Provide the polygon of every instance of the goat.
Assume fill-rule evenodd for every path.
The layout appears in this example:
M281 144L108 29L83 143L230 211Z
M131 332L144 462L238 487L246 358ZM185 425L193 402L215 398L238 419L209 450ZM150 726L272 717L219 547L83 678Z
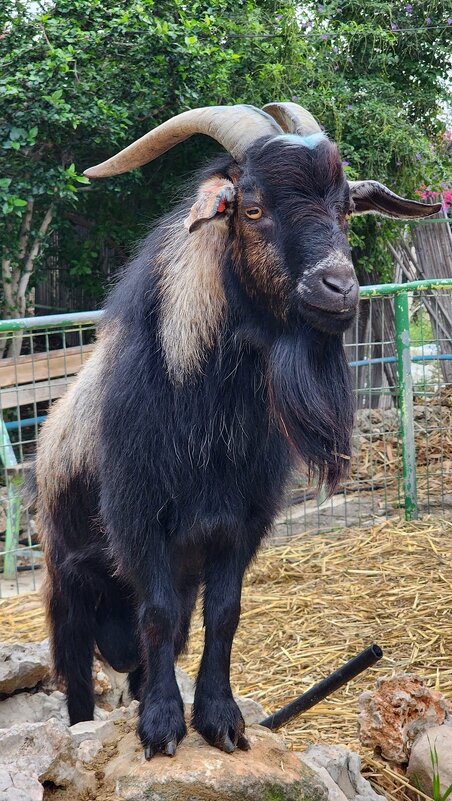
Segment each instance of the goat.
M56 675L66 684L70 724L93 717L92 661L95 645L114 669L128 673L131 693L140 699L138 732L147 758L160 751L171 756L187 731L173 664L187 643L192 612L201 584L204 592L205 645L196 685L192 724L210 744L229 752L248 749L243 720L230 687L230 652L239 617L242 577L280 508L291 467L301 459L332 492L347 471L353 416L353 394L341 335L354 320L358 304L358 287L346 234L349 214L375 212L394 217L428 216L439 208L403 199L375 181L346 182L338 150L307 111L293 103L273 103L260 110L251 106L215 107L187 111L164 123L106 162L85 172L90 177L109 176L139 167L196 132L212 136L229 151L200 174L196 197L189 198L152 230L109 298L95 351L64 398L55 404L41 433L36 458L38 526L47 564L46 603Z

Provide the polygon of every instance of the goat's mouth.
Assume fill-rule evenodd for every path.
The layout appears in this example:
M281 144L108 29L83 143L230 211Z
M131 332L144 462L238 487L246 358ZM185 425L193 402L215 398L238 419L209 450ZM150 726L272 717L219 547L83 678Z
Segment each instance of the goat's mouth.
M355 321L358 309L358 304L342 309L333 309L308 303L304 299L300 301L300 313L302 318L313 327L326 333L340 334L349 328Z

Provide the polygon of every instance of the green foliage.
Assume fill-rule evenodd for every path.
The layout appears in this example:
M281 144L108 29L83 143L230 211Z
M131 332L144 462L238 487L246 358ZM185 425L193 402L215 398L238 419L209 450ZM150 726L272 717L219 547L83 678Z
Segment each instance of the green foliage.
M435 743L432 747L429 739L429 751L432 768L432 784L431 793L432 801L446 801L452 794L452 784L443 792L441 789L441 779L439 767L439 758ZM413 776L414 782L418 789L421 789L419 780L417 776Z
M0 203L5 219L0 233L3 256L16 265L20 259L20 235L29 202L33 200L30 241L37 235L47 209L54 207L53 219L42 242L41 255L53 225L60 230L66 213L71 210L93 223L91 242L81 249L70 225L59 238L60 259L71 264L71 279L96 284L93 276L99 257L101 236L108 232L122 250L129 251L133 242L145 232L150 219L161 215L179 193L182 181L201 163L219 150L216 144L198 136L138 172L90 184L82 175L83 169L106 158L169 117L193 106L246 102L260 106L271 99L295 99L310 108L340 145L349 177L376 178L409 195L422 183L438 189L445 176L442 130L437 115L448 63L446 53L447 15L445 2L430 0L427 24L424 4L393 3L388 0L327 0L325 4L244 0L128 0L62 0L29 4L24 0L3 0L0 43L0 149L3 167L0 182ZM384 277L389 263L381 241L401 226L362 218L353 223L352 239L362 274L372 269Z

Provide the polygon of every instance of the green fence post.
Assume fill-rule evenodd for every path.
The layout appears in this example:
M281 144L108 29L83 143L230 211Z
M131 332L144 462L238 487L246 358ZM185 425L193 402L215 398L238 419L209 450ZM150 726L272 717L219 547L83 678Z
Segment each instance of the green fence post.
M413 390L411 368L410 331L408 295L405 291L395 295L395 315L396 343L399 389L399 400L402 443L403 477L405 512L405 519L409 521L418 518L416 475L416 460L413 405Z
M20 493L21 481L21 477L16 475L14 476L9 475L8 469L14 468L18 465L14 452L2 415L0 413L0 461L4 466L6 470L7 496L7 517L5 537L5 549L3 573L5 579L15 579L16 575L16 563L17 555L16 550L18 545L20 530L21 508L21 497Z

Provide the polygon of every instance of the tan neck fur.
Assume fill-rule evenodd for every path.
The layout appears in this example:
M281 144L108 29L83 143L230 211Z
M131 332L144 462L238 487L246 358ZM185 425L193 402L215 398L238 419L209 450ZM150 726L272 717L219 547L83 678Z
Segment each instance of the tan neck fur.
M169 375L176 383L181 383L192 374L201 370L203 362L215 343L225 310L225 297L220 271L220 261L225 247L227 227L224 222L211 221L190 234L183 226L183 222L180 217L168 226L162 251L159 258L159 286L161 297L160 337Z

